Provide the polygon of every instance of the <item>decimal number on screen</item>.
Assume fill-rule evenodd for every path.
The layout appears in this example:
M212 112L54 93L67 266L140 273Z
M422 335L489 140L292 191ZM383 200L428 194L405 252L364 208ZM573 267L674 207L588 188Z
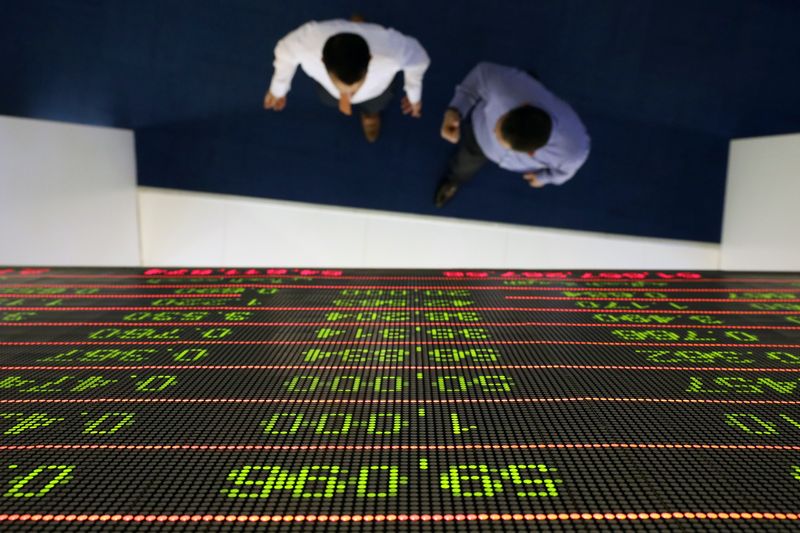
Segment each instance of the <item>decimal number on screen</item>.
M21 393L35 393L39 394L56 393L80 393L96 390L118 384L125 390L136 392L159 392L174 387L178 382L177 376L171 375L152 375L148 376L134 375L115 378L100 375L86 376L64 375L45 378L30 378L12 375L0 379L0 390L6 389Z
M785 395L795 395L798 390L799 379L787 380L781 380L769 378L752 378L725 376L714 377L700 376L693 376L689 378L689 384L685 392L704 394L762 394L767 393Z
M723 350L680 350L658 349L638 349L634 353L646 355L648 361L659 363L708 364L723 364L750 365L761 359L771 362L776 362L788 365L800 365L800 355L782 351L769 351L762 354L749 351Z
M418 303L419 306L432 308L443 307L452 307L456 308L472 306L475 302L458 298L449 299L449 298L419 300L398 298L341 298L335 299L330 303L334 306L346 308L350 307L383 308L400 308L412 306Z
M343 312L337 311L326 314L325 320L331 322L342 321L365 322L404 322L422 319L428 322L478 322L484 320L477 312L469 311L427 311L423 312L399 311L359 312Z
M800 303L780 302L770 302L768 303L750 303L749 306L753 309L759 310L780 311L800 311Z
M330 378L324 378L318 375L297 375L282 383L286 391L293 393L322 392L327 393L399 393L407 390L414 381L421 382L427 384L437 391L444 393L461 393L476 390L486 393L511 392L514 383L511 377L503 374L488 374L463 376L453 374L449 375L431 376L419 373L415 377L407 378L395 375L363 375L359 374L343 375Z
M303 352L304 362L317 362L332 359L338 362L352 364L376 364L399 363L406 362L412 353L421 358L432 363L456 363L461 362L476 363L497 362L502 356L492 347L458 348L452 347L434 348L417 346L415 351L404 348L379 348L369 347L332 349L328 347L322 348L312 348Z
M2 497L18 499L40 498L45 496L58 486L68 484L73 478L72 472L76 469L76 465L39 465L33 468L23 468L15 463L7 466L15 475L3 487Z
M396 435L405 431L417 431L414 429L408 430L412 423L424 420L427 415L427 409L419 408L415 416L409 413L386 411L377 411L360 415L344 412L293 412L285 411L274 413L267 419L261 422L265 435L296 435L302 439L310 435L330 436L362 433L373 436L387 436ZM452 435L462 435L476 430L477 426L466 421L464 416L458 413L450 412L446 423L441 424L441 429Z
M609 299L665 299L669 297L666 293L660 292L620 292L598 291L563 291L563 296L570 298L577 298L590 299L594 298Z
M362 297L366 296L373 297L393 297L414 295L442 297L466 297L470 296L470 291L465 289L430 290L416 289L411 288L407 289L382 289L376 288L374 289L346 289L339 291L340 295L349 297L358 296Z
M252 316L252 312L244 311L228 311L224 312L220 311L215 312L203 311L162 311L158 312L136 312L125 315L122 320L133 322L143 321L150 322L169 322L214 320L233 321L240 321L249 320Z
M106 328L94 331L87 334L88 339L96 340L100 339L105 340L176 340L184 337L198 335L203 339L220 339L232 334L231 328L216 327L218 328L195 328L191 329L183 328L155 329L157 328Z
M411 476L405 474L399 465L368 465L347 468L337 465L310 465L291 468L266 464L262 465L245 465L232 469L226 478L231 486L219 490L221 494L229 498L245 499L279 497L314 499L326 499L343 496L353 498L389 498L398 496L402 487L410 484ZM547 465L520 463L495 468L485 464L456 464L443 467L434 480L440 490L454 498L477 499L498 497L511 498L550 498L559 496L558 488L564 481L551 475L558 470ZM427 461L420 460L421 469L428 470Z
M714 325L724 324L723 321L710 315L691 315L687 317L678 317L674 315L665 315L638 313L633 314L618 313L620 314L595 314L591 317L596 321L604 323L622 323L645 324L670 324L679 319L684 318L701 324Z
M615 329L610 332L617 340L632 341L653 341L676 342L726 342L749 343L759 342L759 337L751 332L733 330L725 331L709 331L654 329L650 330L640 329Z
M166 352L173 362L186 364L198 362L207 356L209 352L204 348L169 348L165 349L151 348L135 348L131 349L101 348L97 349L73 349L40 359L39 362L72 363L80 362L93 363L108 361L135 363L149 361L152 357Z
M44 428L55 428L61 433L75 432L84 435L112 435L134 423L135 413L131 412L108 412L91 414L82 412L80 416L71 415L67 418L54 413L36 412L15 412L0 413L0 435L7 437L22 435L27 435L32 432L38 433ZM70 429L70 425L74 428L77 423L78 429ZM66 430L62 427L66 425Z
M452 340L461 339L468 340L487 339L491 336L484 328L470 327L438 327L434 328L422 327L409 328L399 327L373 329L361 328L321 328L315 331L314 335L316 339L328 339L338 337L352 339L361 339L370 338L378 340L408 340L415 336L437 340Z
M800 416L782 413L774 414L732 413L726 413L724 417L726 425L737 430L742 433L756 437L787 435L795 436L800 435Z

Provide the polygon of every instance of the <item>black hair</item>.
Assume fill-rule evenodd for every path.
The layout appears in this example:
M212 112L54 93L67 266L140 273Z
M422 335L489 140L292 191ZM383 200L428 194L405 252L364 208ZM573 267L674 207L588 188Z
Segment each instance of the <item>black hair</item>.
M500 130L503 139L508 142L513 150L524 152L532 152L546 145L550 136L552 128L552 121L549 115L541 109L530 105L523 105L508 112L502 122Z
M368 64L371 58L369 48L365 39L359 35L352 33L339 33L329 38L326 42L323 49L323 62L327 70L334 75L345 84L353 84L363 79L366 75Z

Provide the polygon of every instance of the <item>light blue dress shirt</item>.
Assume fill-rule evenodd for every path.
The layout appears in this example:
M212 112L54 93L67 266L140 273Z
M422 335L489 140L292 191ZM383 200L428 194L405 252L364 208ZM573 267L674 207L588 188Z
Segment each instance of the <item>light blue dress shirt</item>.
M559 185L572 178L588 157L590 149L590 139L581 120L570 106L547 90L542 84L521 70L487 62L478 64L456 88L456 93L449 106L458 109L463 119L472 109L472 125L477 142L488 159L498 164L501 168L520 173L534 172L541 183ZM526 104L542 109L550 115L552 122L552 132L547 144L532 155L507 149L501 146L494 133L494 129L499 118L511 110Z

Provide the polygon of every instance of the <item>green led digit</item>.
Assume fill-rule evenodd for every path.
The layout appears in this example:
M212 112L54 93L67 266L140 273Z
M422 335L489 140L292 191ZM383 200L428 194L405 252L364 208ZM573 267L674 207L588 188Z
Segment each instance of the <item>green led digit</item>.
M487 392L509 392L513 383L511 379L504 375L480 375L473 379L473 382L480 385L482 391Z
M611 333L616 336L622 339L628 341L639 341L644 339L643 332L635 330L612 330Z
M59 392L63 389L49 389L47 388L75 378L69 376L65 376L53 381L47 382L43 384L26 389L18 388L19 392ZM11 376L0 381L0 389L9 388L16 388L35 383L36 380L30 379L25 379L15 376Z
M437 378L437 385L439 390L443 392L462 392L466 391L468 387L466 379L462 376L441 376Z
M201 337L205 339L219 339L227 336L232 333L232 330L228 328L212 328L201 333Z
M792 354L785 352L767 352L766 356L770 359L779 361L783 363L795 365L800 365L800 356Z
M267 434L278 434L282 435L287 434L295 434L303 424L304 415L299 413L277 413L272 415L268 421L259 423L265 427L264 431ZM275 426L284 418L293 418L292 424L288 430L282 431L275 431Z
M131 424L135 414L122 412L112 412L104 414L96 420L90 421L85 424L85 428L82 434L102 435L115 433L121 428ZM102 428L105 425L111 427Z
M375 350L374 355L378 363L392 363L403 362L404 358L408 353L408 350L397 348L384 348ZM348 360L343 357L343 361Z
M759 338L755 335L747 332L741 331L725 331L725 336L733 340L741 342L758 342Z
M201 348L187 348L173 355L174 361L179 362L195 362L208 355L208 350Z
M463 497L493 497L494 495L503 491L503 486L502 481L494 479L489 475L490 470L488 466L483 464L469 464L467 465L456 465L450 466L447 472L441 474L440 479L440 484L441 488L452 492L454 496ZM478 482L482 490L465 490L463 486L463 482L474 482Z
M341 413L324 413L320 418L315 427L315 433L326 435L334 435L347 434L352 426L353 419L353 415ZM339 429L326 429L329 420L338 420L340 424Z
M348 472L338 466L315 465L300 468L299 473L288 477L285 486L287 490L292 490L292 496L298 498L331 498L344 492L346 488L346 482L339 479L335 474L342 474ZM313 492L306 491L306 484L317 482L324 482L324 486L322 490Z
M519 497L555 497L559 495L557 488L557 484L563 483L561 479L544 478L523 478L522 474L529 472L536 473L544 473L557 471L553 468L549 468L545 465L539 464L520 464L516 465L509 465L504 469L500 470L501 476L505 479L510 479L514 485L521 485L525 488L533 488L528 485L539 485L539 490L521 490L515 493Z
M226 479L235 485L242 486L242 485L255 488L260 487L257 492L243 492L242 489L235 488L229 489L221 489L221 493L226 495L230 498L268 498L271 494L273 490L280 490L284 488L288 474L282 471L281 467L277 466L261 465L245 465L240 468L231 470ZM257 474L262 472L266 474L266 479L248 479L251 474Z
M248 311L236 311L234 312L227 312L223 314L223 318L227 321L243 321L251 318L252 313ZM277 289L264 289L271 291L277 291Z
M398 495L399 485L407 483L407 477L399 475L399 467L395 466L376 465L362 467L359 471L357 482L356 496L371 498L384 498ZM368 490L370 474L377 472L388 472L387 486L385 491L381 492L373 492Z
M80 353L82 351L78 349L74 349L67 352L60 353L55 355L40 359L38 361L45 362L53 362L60 361L58 362L70 361L73 356Z
M81 392L92 389L104 387L119 381L116 379L107 379L100 376L90 376L80 381L79 381L77 385L70 389L70 392Z
M330 387L331 392L359 392L361 385L361 378L357 376L338 376L332 380Z
M374 392L398 392L402 391L407 383L400 377L396 376L380 376L375 378L373 388Z
M432 329L428 330L428 334L434 339L454 339L455 335L452 329L448 328L440 328L438 329Z
M387 435L399 433L403 427L407 427L410 423L402 421L402 416L394 413L372 413L369 417L366 429L367 434L380 435ZM390 425L387 430L387 420Z
M779 414L778 416L785 421L795 428L800 429L800 421L798 421L784 414Z
M746 433L756 435L773 435L779 433L774 423L763 420L756 415L748 414L725 414L726 424L736 428L740 429Z
M488 339L490 336L484 328L465 328L461 330L461 331L465 339Z
M473 425L462 425L459 415L456 413L451 413L450 415L453 434L458 435L462 434L474 429L477 429L477 426Z
M177 376L165 375L158 375L156 376L152 376L136 383L135 390L143 392L156 392L161 391L173 385L177 382Z
M70 474L75 468L75 466L60 465L42 465L27 473L15 477L8 483L12 486L3 495L3 497L26 498L36 498L43 497L55 487L61 484L66 484L74 478ZM36 491L34 487L27 487L28 484L32 482L43 473L43 478L48 475L56 474ZM17 465L10 465L9 468L17 468ZM37 481L45 481L43 479Z
M120 330L111 328L104 329L98 330L89 334L88 337L90 339L103 339L112 338L119 335Z
M782 394L790 394L794 393L797 387L797 381L778 381L768 378L760 378L756 380L758 384Z
M19 418L24 417L13 426L4 432L3 435L18 435L24 432L39 428L45 427L57 422L63 421L65 418L56 418L44 413L35 413L31 414L26 417L23 413L0 413L0 418Z
M312 392L317 389L320 381L320 378L316 376L294 376L289 382L285 382L284 384L289 392Z
M116 349L97 349L93 350L89 350L78 359L83 362L98 362L113 359L118 359L122 361L142 361L146 359L135 352L143 351L146 353L152 353L156 350L136 350L124 351Z

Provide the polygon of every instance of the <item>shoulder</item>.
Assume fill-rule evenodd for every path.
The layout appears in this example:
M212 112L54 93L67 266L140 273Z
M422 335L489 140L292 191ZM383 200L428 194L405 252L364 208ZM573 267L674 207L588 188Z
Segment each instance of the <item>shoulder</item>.
M360 33L358 28L361 24L356 23L343 19L333 19L321 21L312 20L303 24L291 33L298 34L308 38L327 38L334 34L346 32L356 33Z
M591 141L585 126L572 108L565 104L566 108L560 109L556 119L556 124L549 141L545 148L560 159L577 163L582 163L589 156Z

